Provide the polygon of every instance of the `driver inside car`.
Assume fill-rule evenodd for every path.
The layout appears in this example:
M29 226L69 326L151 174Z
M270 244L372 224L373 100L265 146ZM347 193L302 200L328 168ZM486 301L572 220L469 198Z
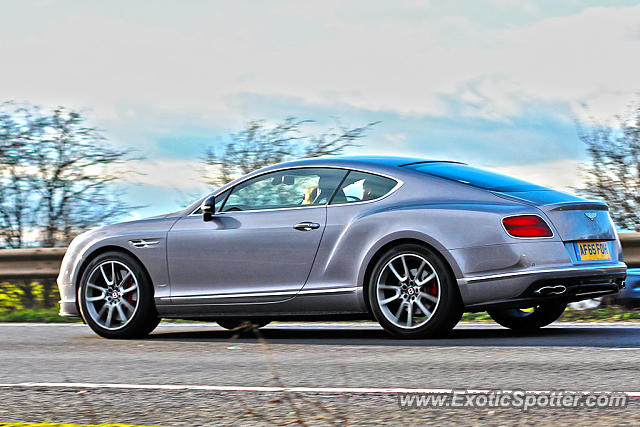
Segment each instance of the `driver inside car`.
M318 193L318 187L314 185L314 186L307 187L304 192L304 198L302 203L300 204L305 205L312 205L315 201L317 199Z

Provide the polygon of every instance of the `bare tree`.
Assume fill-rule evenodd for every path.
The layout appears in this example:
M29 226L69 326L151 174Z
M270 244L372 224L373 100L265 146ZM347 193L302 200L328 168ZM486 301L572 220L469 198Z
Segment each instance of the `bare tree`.
M586 129L579 126L579 137L586 145L590 160L589 164L583 169L585 184L580 190L583 195L605 201L609 205L612 217L617 226L629 230L640 231L640 104L628 117L618 117L618 127L603 125L594 121Z
M30 207L29 181L23 175L19 173L19 165L8 163L2 165L4 171L1 180L4 181L0 185L0 247L17 248L23 247L25 239L25 235L32 218Z
M36 138L41 136L42 128L37 109L31 110L12 103L5 103L0 108L0 247L17 248L23 247L25 240L25 235L34 220L35 201L32 192L32 180L29 174L30 158L27 154L30 150L31 142Z
M357 141L366 135L367 131L377 123L369 123L361 127L349 128L339 125L316 135L303 133L303 126L314 122L310 120L299 120L294 117L288 117L281 122L269 127L265 121L257 120L248 122L244 129L230 135L229 141L217 150L210 148L206 151L202 161L205 168L206 183L219 186L256 169L273 164L298 158L305 158L342 154L347 148L358 146Z
M41 212L43 220L42 245L48 247L66 244L78 233L90 227L118 217L132 208L120 200L120 194L114 190L115 186L109 185L123 176L124 172L116 167L131 159L127 151L114 149L107 144L104 137L100 131L86 124L86 120L80 113L59 107L53 111L49 118L44 138L40 139L33 152L33 163L37 170L36 188L40 196Z
M128 160L133 158L128 151L115 149L109 145L100 131L89 125L81 113L60 107L50 112L43 112L36 107L18 107L13 104L4 104L0 118L0 163L3 167L0 179L0 234L2 247L20 247L24 245L24 236L27 231L38 234L42 247L64 246L77 234L90 227L114 220L132 208L122 201L114 183L126 174L120 167Z

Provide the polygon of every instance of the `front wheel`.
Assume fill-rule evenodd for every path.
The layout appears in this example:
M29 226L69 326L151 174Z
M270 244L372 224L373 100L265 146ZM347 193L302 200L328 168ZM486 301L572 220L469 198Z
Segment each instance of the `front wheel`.
M558 301L544 303L528 309L510 309L488 310L488 313L493 320L502 326L515 330L533 330L541 328L550 324L557 320L563 313L567 306L567 302Z
M83 273L78 291L78 298L82 317L95 333L106 338L138 338L149 334L158 324L160 320L157 315L153 299L153 288L150 280L140 263L130 256L119 252L109 252L100 255L91 261Z
M457 324L462 315L462 306L457 286L445 263L436 253L422 246L413 244L403 244L391 249L379 259L373 269L368 289L368 296L374 316L386 331L400 338L423 338L446 334Z

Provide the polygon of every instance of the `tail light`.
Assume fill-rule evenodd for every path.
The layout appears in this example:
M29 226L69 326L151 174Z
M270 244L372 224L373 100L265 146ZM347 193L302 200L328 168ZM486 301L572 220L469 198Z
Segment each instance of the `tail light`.
M527 238L552 237L553 233L545 221L540 217L536 215L520 215L518 216L512 216L503 218L502 222L505 229L508 234L514 237Z

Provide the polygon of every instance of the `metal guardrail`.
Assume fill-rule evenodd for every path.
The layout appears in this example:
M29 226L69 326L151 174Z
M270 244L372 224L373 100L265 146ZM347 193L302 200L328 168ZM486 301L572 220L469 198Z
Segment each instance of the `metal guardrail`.
M57 277L66 248L36 248L34 249L10 249L0 250L0 280L4 281L19 280L55 279ZM620 239L622 244L625 261L629 267L640 267L640 232L633 233L620 233Z
M28 280L47 279L52 279L56 278L60 269L61 262L67 248L35 248L33 249L6 249L0 250L0 280L4 281L19 280L24 279Z
M635 232L633 233L620 233L620 238L622 245L625 262L629 267L638 268L640 267L640 232Z

